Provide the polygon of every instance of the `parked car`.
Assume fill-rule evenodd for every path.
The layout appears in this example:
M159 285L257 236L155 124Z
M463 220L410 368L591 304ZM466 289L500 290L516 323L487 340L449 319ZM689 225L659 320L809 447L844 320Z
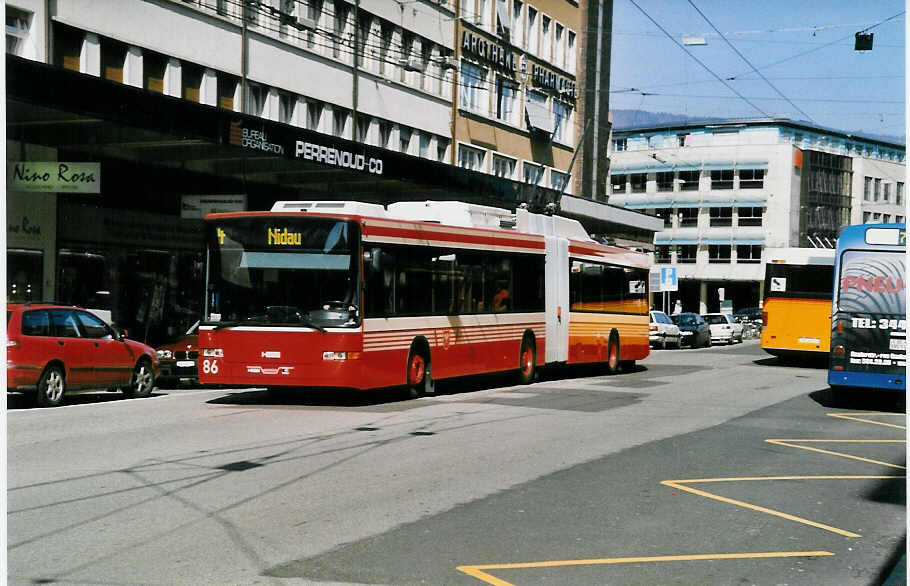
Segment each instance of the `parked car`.
M743 325L735 321L731 315L723 313L711 313L702 315L709 325L711 333L711 339L712 343L724 343L731 344L743 341Z
M197 359L198 355L198 328L199 322L197 321L178 339L168 344L158 347L156 351L160 364L160 370L159 385L176 385L182 382L191 384L198 381Z
M9 391L34 393L38 405L44 407L60 405L66 395L89 390L121 391L126 397L144 397L150 395L159 372L159 364L154 349L147 345L127 338L99 317L82 308L48 303L26 303L7 305L7 383Z
M755 307L749 308L742 308L735 311L732 317L741 319L761 323L762 319L762 312L761 308Z
M673 322L679 327L683 344L691 346L695 348L711 346L711 334L709 326L702 316L698 314L689 312L683 312L672 316Z
M671 318L661 311L650 311L650 325L649 340L652 347L659 345L665 349L669 346L677 348L681 347L681 337L679 327L675 324Z

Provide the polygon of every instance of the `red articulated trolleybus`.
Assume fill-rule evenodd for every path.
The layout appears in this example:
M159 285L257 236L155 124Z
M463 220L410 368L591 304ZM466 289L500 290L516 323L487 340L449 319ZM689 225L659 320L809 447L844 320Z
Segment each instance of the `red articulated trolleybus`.
M412 396L434 392L434 380L516 369L522 383L532 382L537 368L546 364L604 363L612 373L648 356L648 254L596 243L576 220L457 202L400 202L387 206L350 202L278 202L268 212L219 213L206 216L206 294L203 320L199 328L199 379L202 384L257 386L277 390L293 387L383 388L407 385Z

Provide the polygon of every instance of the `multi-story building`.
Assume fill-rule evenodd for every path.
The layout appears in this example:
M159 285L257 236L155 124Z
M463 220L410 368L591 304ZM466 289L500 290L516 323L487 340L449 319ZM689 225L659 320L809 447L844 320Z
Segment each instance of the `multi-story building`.
M462 28L472 27L475 37L499 38L492 24L465 17L457 0L131 0L124 2L13 0L7 3L7 216L9 300L52 299L103 310L135 336L153 343L183 331L198 315L202 297L202 215L213 210L269 209L274 201L296 199L351 200L381 203L404 200L460 200L509 208L575 202L562 207L596 232L629 234L650 241L654 218L563 194L550 183L567 169L574 142L567 137L555 141L551 155L539 153L520 117L527 114L516 97L513 125L503 125L518 138L482 147L513 160L537 164L545 173L525 183L519 167L512 176L493 164L477 169L458 167L456 143L461 82ZM568 63L569 30L578 27L577 7L564 0L551 13L539 14L536 35L548 16L547 45L537 42L530 61L551 64L531 85L545 92L549 115L572 102L564 81L575 76L562 68L560 81L554 81L555 62ZM488 0L488 18L503 25L501 4ZM492 55L474 44L474 58ZM503 124L488 112L481 118Z
M610 203L652 214L662 219L664 228L654 236L655 264L676 266L680 297L685 311L719 311L723 301L732 301L733 308L759 306L763 297L763 247L834 247L840 228L851 223L904 221L905 147L901 144L857 136L783 119L768 119L613 130Z

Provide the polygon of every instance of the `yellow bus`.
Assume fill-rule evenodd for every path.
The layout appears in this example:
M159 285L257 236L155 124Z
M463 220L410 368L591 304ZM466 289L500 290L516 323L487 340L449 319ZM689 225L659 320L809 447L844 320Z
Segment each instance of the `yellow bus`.
M805 248L765 248L765 261L764 298L762 310L763 329L761 335L761 346L763 350L782 359L825 359L830 351L831 315L835 251L831 249Z

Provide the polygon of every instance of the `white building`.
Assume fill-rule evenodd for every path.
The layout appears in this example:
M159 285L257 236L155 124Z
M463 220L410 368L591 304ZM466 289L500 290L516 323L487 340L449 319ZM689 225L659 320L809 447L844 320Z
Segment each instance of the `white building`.
M613 130L609 203L660 216L664 221L664 230L654 236L655 265L675 265L681 288L677 295L686 311L719 311L723 300L732 301L733 309L760 305L763 295L763 247L834 247L839 229L848 224L866 222L904 222L905 147L900 144L860 137L782 119L757 120Z

